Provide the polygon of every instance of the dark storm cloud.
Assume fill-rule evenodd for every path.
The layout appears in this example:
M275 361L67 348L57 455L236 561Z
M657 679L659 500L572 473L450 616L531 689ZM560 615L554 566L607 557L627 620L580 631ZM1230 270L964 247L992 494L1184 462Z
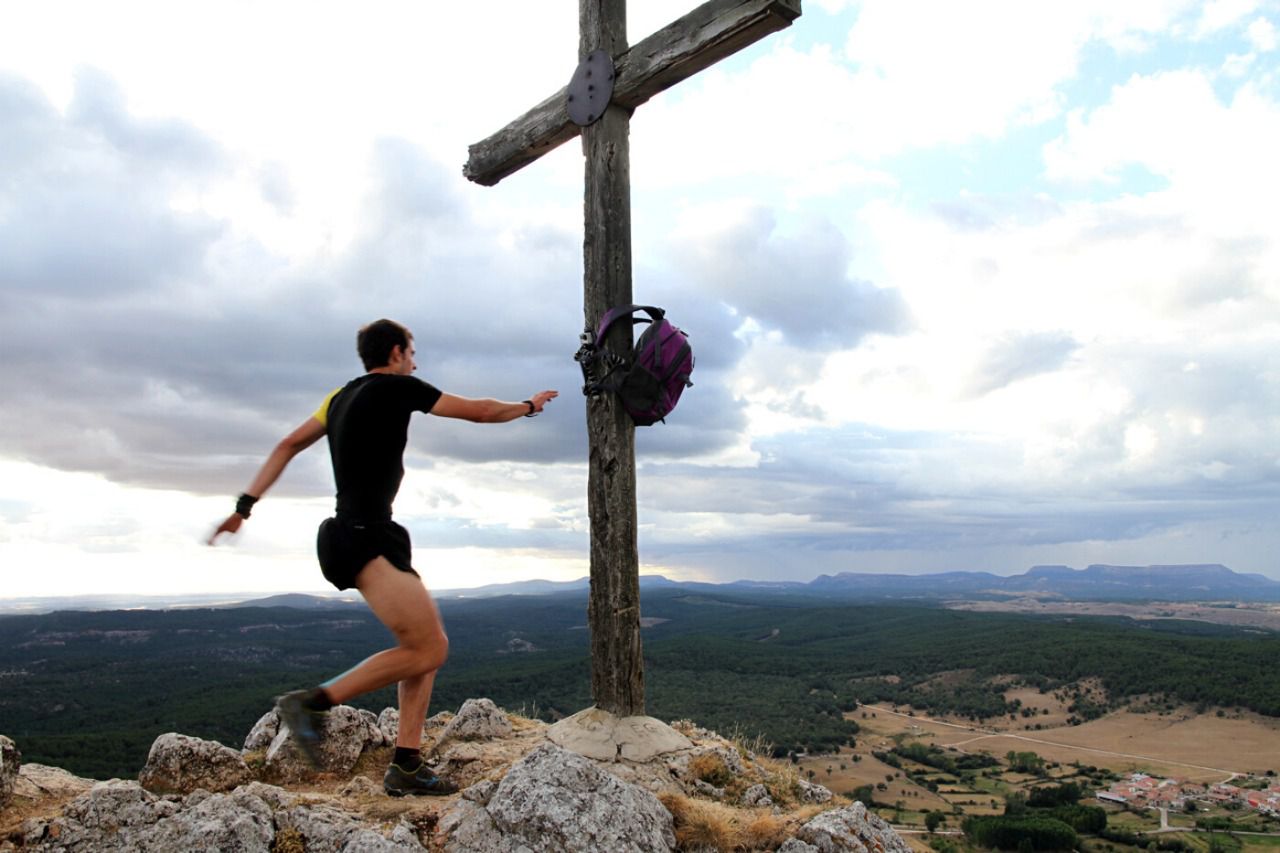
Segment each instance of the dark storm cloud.
M1006 336L988 347L976 366L967 391L974 396L980 396L1005 387L1019 380L1058 370L1081 345L1066 332L1042 332Z
M812 222L795 234L779 233L772 212L758 208L741 222L696 245L686 246L682 254L693 273L724 301L765 328L782 332L790 345L808 349L849 349L870 333L895 334L905 330L909 322L908 308L900 292L847 276L851 249L841 232L828 222Z

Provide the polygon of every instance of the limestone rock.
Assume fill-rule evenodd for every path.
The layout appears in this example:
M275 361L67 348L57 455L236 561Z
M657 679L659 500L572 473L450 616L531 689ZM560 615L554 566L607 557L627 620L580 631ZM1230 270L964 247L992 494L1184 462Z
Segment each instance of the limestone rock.
M266 749L270 745L280 730L280 720L278 712L273 708L261 717L252 728L247 736L242 749L243 752L251 752Z
M832 792L824 786L802 779L798 779L799 797L800 802L807 803L825 804L831 800L833 796Z
M509 718L493 701L487 698L466 700L452 720L448 723L440 737L440 742L451 740L485 740L510 737L514 730Z
M387 707L378 715L377 722L377 726L382 733L385 741L387 745L394 745L398 739L399 717L398 709Z
M176 803L160 798L144 789L138 782L114 779L95 784L90 790L66 806L64 816L84 828L114 830L151 824L176 812L179 808Z
M158 793L189 793L199 788L211 791L229 790L249 781L253 776L240 753L219 743L176 733L167 733L158 737L151 746L146 763L139 776L139 781L146 790Z
M777 853L820 853L819 848L802 841L796 838L790 838L778 848Z
M857 802L850 806L821 813L803 825L797 833L797 838L813 846L821 853L910 853L911 848L884 820L873 814L868 814L863 803Z
M237 790L237 793L242 792L254 796L268 804L274 810L282 809L293 805L295 801L294 795L280 787L257 781L253 781Z
M39 764L21 764L13 791L13 795L31 799L55 796L78 795L88 790L95 784L94 780L78 777L63 769Z
M670 726L654 718L643 716L620 717L597 707L591 707L557 722L548 729L547 736L553 743L584 756L600 761L616 761L620 759L640 763L648 762L658 756L693 748L692 742Z
M0 735L0 806L4 805L11 799L18 776L21 763L21 755L15 743L8 737Z
M540 853L571 853L606 850L616 853L672 850L675 845L672 817L650 791L623 782L585 758L551 744L541 745L512 767L485 806L460 798L439 825L446 839L445 850L454 853L490 853L524 851Z
M335 707L325 714L318 728L321 738L318 750L321 771L349 775L366 747L381 746L384 741L382 733L374 722L354 708L344 705ZM315 771L295 743L287 726L281 726L266 752L266 769L271 776L282 781L297 781L313 776Z
M693 790L697 793L710 798L718 800L722 800L726 795L726 790L699 779L695 779L692 783ZM754 786L758 788L764 786Z
M288 850L290 840L310 853L375 853L424 850L411 826L402 822L388 838L342 810L329 805L298 805L294 797L278 787L253 782L228 793L194 792L184 798L158 797L142 788L138 783L116 780L98 784L66 807L63 817L47 821L32 821L25 827L24 848L45 851L140 851L144 853L169 853L180 850L215 850L233 853L269 853L272 849Z
M749 807L767 807L773 805L773 801L769 794L768 790L764 784L757 784L748 788L743 794L741 800L743 804Z
M394 745L395 741L394 737L388 739L385 733L379 725L379 717L368 710L360 709L359 714L363 717L371 732L369 747L376 747Z
M382 794L383 790L382 786L365 776L359 775L353 778L341 788L340 795L347 798L351 798L375 796Z
M464 789L460 792L460 796L466 799L481 805L487 805L496 791L498 785L494 781L486 779L476 783Z
M49 820L33 820L24 824L24 846L41 850L94 850L113 851L129 849L135 831L139 832L176 812L178 804L158 798L133 781L112 780L98 783L66 806L62 817Z
M370 828L364 826L352 816L332 806L317 805L313 806L298 806L276 815L276 824L281 831L292 830L299 835L306 853L344 853L358 851L362 853L378 853L394 851L420 851L424 849L413 833L400 833L389 839Z
M242 789L230 794L217 793L202 797L192 806L182 809L149 827L131 832L129 848L144 851L206 850L268 852L276 833L271 808L263 801Z

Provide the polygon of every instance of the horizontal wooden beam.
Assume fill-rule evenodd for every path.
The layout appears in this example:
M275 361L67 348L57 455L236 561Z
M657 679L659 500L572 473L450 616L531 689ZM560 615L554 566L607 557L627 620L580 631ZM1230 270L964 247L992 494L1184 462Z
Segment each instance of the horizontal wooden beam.
M711 0L631 47L615 61L616 78L612 103L632 110L662 91L763 38L790 25L801 13L801 0ZM469 147L469 158L462 171L468 179L489 187L580 133L580 128L569 119L566 106L567 85L495 134Z

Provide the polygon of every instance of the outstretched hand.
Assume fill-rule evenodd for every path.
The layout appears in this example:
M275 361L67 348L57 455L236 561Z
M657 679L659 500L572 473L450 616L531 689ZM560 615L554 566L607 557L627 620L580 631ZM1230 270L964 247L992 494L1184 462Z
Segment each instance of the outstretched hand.
M542 413L544 407L550 400L555 399L558 395L558 391L552 390L545 390L529 398L534 407L534 414Z
M237 513L232 513L229 517L216 528L207 541L208 545L215 545L218 537L223 533L232 534L237 533L244 520L242 516Z

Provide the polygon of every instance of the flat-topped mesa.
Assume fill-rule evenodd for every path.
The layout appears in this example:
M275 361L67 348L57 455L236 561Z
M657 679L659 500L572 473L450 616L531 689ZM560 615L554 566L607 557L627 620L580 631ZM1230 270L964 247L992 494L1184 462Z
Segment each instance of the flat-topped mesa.
M710 0L613 58L616 76L611 103L632 110L664 90L770 34L790 25L801 13L800 0ZM579 134L580 128L570 120L566 105L567 85L488 138L469 146L469 158L463 170L465 178L489 187Z

